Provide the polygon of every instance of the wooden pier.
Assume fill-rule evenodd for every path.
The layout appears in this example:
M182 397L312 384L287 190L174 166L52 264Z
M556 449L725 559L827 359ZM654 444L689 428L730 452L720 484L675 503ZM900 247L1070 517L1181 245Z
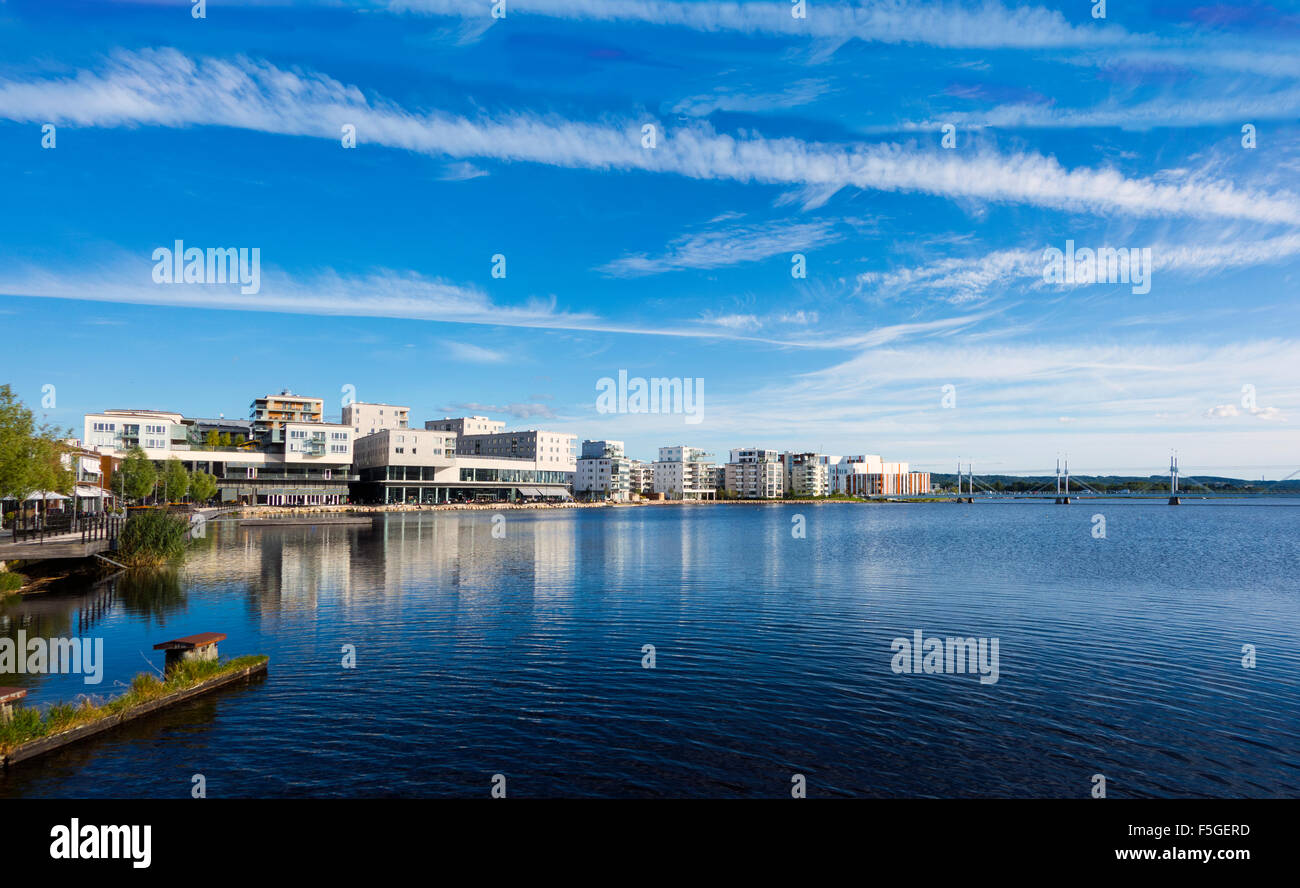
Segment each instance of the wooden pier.
M0 755L0 767L5 769L17 763L40 756L112 729L122 724L228 686L247 681L266 674L268 670L268 659L263 660L234 672L216 676L184 689L138 704L113 715L80 725L60 733L39 738L17 746Z

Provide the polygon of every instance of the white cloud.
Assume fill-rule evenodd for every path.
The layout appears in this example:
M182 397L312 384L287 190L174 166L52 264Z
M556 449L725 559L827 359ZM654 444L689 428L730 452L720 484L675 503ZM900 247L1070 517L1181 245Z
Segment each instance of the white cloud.
M764 260L774 256L824 247L842 240L829 221L802 223L779 222L750 227L733 227L690 234L674 240L663 255L655 256L640 254L626 256L612 261L597 269L610 276L629 278L690 269L708 269Z
M810 0L805 19L793 19L789 2L701 2L697 0L509 0L508 15L533 15L579 21L620 22L682 27L705 32L725 32L845 41L849 39L895 44L916 43L946 47L980 47L1053 48L1125 44L1134 40L1120 26L1103 21L1073 26L1059 13L1039 7L1007 7L994 0L987 0L973 7L953 2L917 2L898 0L857 5ZM488 6L475 0L388 0L389 9L447 16L487 17Z
M991 316L986 313L858 330L839 328L825 331L794 328L806 325L769 324L769 319L754 318L759 327L773 331L762 335L752 331L737 315L706 317L678 324L658 323L645 318L611 319L584 312L558 310L555 300L532 299L518 304L495 303L481 289L411 272L382 269L363 274L340 274L331 269L296 275L263 263L259 294L242 295L238 284L155 284L151 278L153 263L147 250L139 256L122 255L111 263L82 269L74 275L23 264L0 264L0 294L212 310L265 311L327 316L400 318L477 325L743 341L786 347L821 349L854 348L963 329ZM481 359L487 356L471 350L465 353Z
M1239 408L1233 404L1215 405L1204 413L1207 418L1217 419L1234 418L1247 415L1266 421L1285 420L1277 407L1259 407Z
M1053 158L1031 153L1000 154L983 149L963 154L896 144L832 144L723 134L702 123L667 130L654 150L641 147L641 121L589 123L525 114L475 120L437 112L416 115L384 100L368 100L360 90L319 74L279 69L264 62L191 59L172 49L117 54L102 73L81 72L72 78L0 82L0 117L23 121L53 121L88 126L232 126L272 133L338 139L343 125L354 124L359 141L440 156L524 161L594 170L641 170L705 179L806 188L818 201L843 188L933 194L959 201L1020 203L1062 210L1154 216L1177 215L1300 224L1300 208L1292 195L1240 189L1227 180L1169 175L1132 179L1113 169L1067 169Z
M856 276L857 293L870 291L884 298L910 292L936 292L952 303L964 303L981 297L992 290L1020 285L1043 286L1044 252L1047 246L1064 247L1063 242L1030 249L998 250L981 256L947 258L917 266L896 268L886 272L864 272ZM1202 276L1234 269L1280 263L1300 256L1300 231L1260 239L1250 234L1223 231L1224 241L1213 243L1104 244L1079 242L1078 246L1150 247L1153 270L1191 276Z
M674 113L700 117L705 117L717 111L759 113L780 109L787 109L812 103L828 92L829 86L825 80L803 79L778 92L768 93L744 92L729 88L719 88L710 93L686 98L679 101L671 108Z
M500 363L506 361L508 357L505 353L464 342L453 340L445 340L440 343L441 347L447 350L457 360L473 363Z

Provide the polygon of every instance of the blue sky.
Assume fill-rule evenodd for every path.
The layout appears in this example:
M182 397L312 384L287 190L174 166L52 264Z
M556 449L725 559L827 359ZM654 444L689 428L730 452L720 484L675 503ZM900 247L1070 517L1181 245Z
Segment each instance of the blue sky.
M133 406L242 417L253 397L286 387L337 404L349 384L360 399L412 405L415 420L474 412L593 438L620 438L646 459L663 443L875 453L941 472L963 459L985 473L1047 470L1065 452L1075 472L1159 473L1175 447L1189 473L1282 477L1300 468L1296 291L1300 249L1300 13L1294 4L1111 1L1098 19L1092 2L808 2L801 20L787 1L719 4L702 0L506 0L504 18L492 18L492 0L337 3L208 3L202 20L184 2L0 2L0 327L0 375L34 406L55 385L48 420L78 428L84 411ZM152 251L180 239L188 246L259 248L262 288L250 296L227 284L154 284ZM704 379L703 418L597 413L597 381L623 369L632 376ZM1046 283L1043 251L1076 246L1152 250L1149 293L1121 283ZM791 277L793 254L806 256L807 278ZM342 147L342 126L356 127L357 147ZM493 255L506 256L506 277L491 276ZM55 148L41 147L45 123L55 124ZM955 126L955 147L943 147L943 126Z

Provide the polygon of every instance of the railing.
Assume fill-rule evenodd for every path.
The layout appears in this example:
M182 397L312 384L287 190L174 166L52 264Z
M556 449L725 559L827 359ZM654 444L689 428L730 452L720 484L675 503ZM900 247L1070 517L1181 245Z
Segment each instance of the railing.
M53 513L15 523L12 532L13 542L32 541L44 542L47 538L80 532L82 543L103 539L116 539L125 518L109 513L94 513L74 516L70 513Z
M90 517L86 522L79 522L81 533L81 539L83 543L102 539L113 540L117 538L125 520L123 517L106 513L100 513Z

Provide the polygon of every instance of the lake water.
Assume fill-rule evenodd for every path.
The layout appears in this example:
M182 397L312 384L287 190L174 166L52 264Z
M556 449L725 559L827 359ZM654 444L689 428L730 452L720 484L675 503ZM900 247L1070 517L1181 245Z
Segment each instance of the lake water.
M76 676L0 676L0 684L24 685L37 705L84 693L111 694L161 656L150 648L160 640L206 631L226 632L221 655L270 654L266 680L214 695L17 767L0 778L0 796L187 797L194 773L205 775L209 796L488 796L494 774L504 774L509 796L789 796L793 774L805 774L808 796L1088 797L1094 774L1105 774L1109 797L1300 796L1300 504L1293 500L1192 502L1174 509L1160 502L726 505L505 512L501 539L488 512L405 513L378 517L372 527L241 527L214 521L178 575L0 605L0 635L93 635L105 639L105 681L90 689ZM970 674L897 674L892 641L932 635L998 639L998 681ZM356 668L342 668L344 645L355 645ZM1243 645L1255 646L1256 668L1243 667ZM655 668L643 668L644 645L654 645ZM1105 538L1094 537L1096 514L1105 516Z

